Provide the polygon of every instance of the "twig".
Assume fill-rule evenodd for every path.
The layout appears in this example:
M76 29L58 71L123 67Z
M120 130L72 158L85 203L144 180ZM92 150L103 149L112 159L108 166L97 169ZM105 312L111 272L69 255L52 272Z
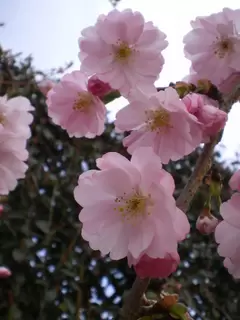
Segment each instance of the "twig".
M214 137L213 137L209 143L205 144L201 155L199 158L195 168L185 188L184 188L176 202L177 206L182 210L186 212L194 196L201 184L203 178L211 165L211 159L214 148L220 140L223 132L221 132ZM130 291L121 311L121 319L136 320L140 309L143 295L147 288L150 280L149 278L145 279L141 279L136 277L135 281ZM220 103L220 108L226 112L230 111L233 104L239 99L240 93L240 85L239 83L230 94L224 97Z
M149 278L141 279L137 277L136 278L130 291L126 299L120 314L120 319L125 319L132 320L136 319L139 309L141 306L141 300L143 296L143 295L147 288L150 281L150 279Z

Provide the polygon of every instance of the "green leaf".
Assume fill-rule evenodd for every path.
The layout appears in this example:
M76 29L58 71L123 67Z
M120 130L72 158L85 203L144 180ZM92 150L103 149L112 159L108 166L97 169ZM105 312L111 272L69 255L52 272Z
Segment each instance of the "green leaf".
M19 249L15 249L12 254L13 257L15 261L20 262L24 261L25 259L25 252L24 252Z
M68 308L67 307L67 306L64 302L59 305L59 309L64 312L66 312Z
M37 222L36 220L36 225L41 231L45 233L49 233L50 229L48 221L38 220Z
M103 102L106 104L110 102L111 102L117 98L119 98L121 96L119 92L118 91L114 91L110 93L103 98Z
M65 299L64 301L67 307L68 311L72 314L74 314L76 310L76 308L72 301L68 299Z
M170 314L171 312L171 315L177 319L179 319L183 320L187 317L185 315L188 310L188 309L184 304L180 303L177 303L171 307L169 311ZM186 317L183 317L184 316Z
M54 289L50 290L48 290L45 295L45 299L47 302L51 302L55 300L57 296L56 290Z

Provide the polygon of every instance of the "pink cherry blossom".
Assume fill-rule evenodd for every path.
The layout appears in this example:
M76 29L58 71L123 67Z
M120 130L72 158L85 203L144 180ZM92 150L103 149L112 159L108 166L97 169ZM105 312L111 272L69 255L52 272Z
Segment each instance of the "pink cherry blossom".
M240 170L237 170L232 176L229 182L229 184L232 190L237 191L239 191L240 193Z
M239 212L240 204L240 193L235 193L228 201L223 203L220 208L220 213L224 220L220 222L216 228L215 233L215 237L216 241L219 245L218 250L219 255L225 257L225 263L230 273L231 273L235 276L239 277L240 263L240 211Z
M106 95L112 91L112 89L109 84L102 81L95 76L92 76L88 81L88 86L87 84L88 90L88 91L92 93L94 95L99 97L100 98L104 97Z
M10 270L4 267L0 267L0 279L5 278L6 278L10 277L12 273L11 272Z
M179 239L189 231L189 224L184 213L177 208L173 197L174 181L170 174L163 170L158 157L150 148L140 148L134 152L130 161L116 152L107 153L96 162L100 170L90 170L80 175L77 186L74 191L75 200L83 207L80 213L79 218L82 223L82 237L88 241L92 249L98 250L104 255L110 253L111 258L117 260L131 255L134 259L138 259L143 253L152 258L165 258L170 252L176 252Z
M45 97L46 95L47 97L47 93L52 89L55 84L53 81L48 79L45 79L41 81L38 85L39 89Z
M9 99L5 96L0 98L0 177L1 175L0 184L0 195L7 195L10 191L14 190L17 184L17 180L25 177L25 174L28 167L24 161L26 161L28 157L28 152L26 149L27 140L31 134L30 125L34 117L30 113L33 109L29 100L23 97L17 97Z
M225 258L224 260L224 264L225 268L227 268L229 273L235 278L238 279L240 279L240 256L237 256L233 258Z
M14 98L8 99L6 95L0 98L0 136L3 132L7 133L7 132L15 134L18 138L22 137L24 139L28 139L31 135L31 131L29 126L33 119L33 115L28 111L33 111L33 107L31 106L30 102L27 98L20 96Z
M163 163L168 163L170 159L174 161L178 160L184 156L189 154L202 142L202 127L195 116L190 114L187 110L185 105L180 99L175 89L170 87L162 91L160 91L151 96L143 95L138 94L132 102L117 113L115 124L117 131L132 131L129 136L123 139L123 144L127 147L128 153L133 154L134 150L141 146L152 147L154 151L160 158Z
M229 94L233 89L235 87L240 84L240 72L234 72L230 74L231 75L219 84L219 90L224 94Z
M176 271L177 267L180 262L180 258L177 252L173 254L169 254L164 258L158 258L154 259L147 256L148 255L144 255L139 259L134 259L130 256L129 258L128 256L128 263L130 267L133 265L136 273L140 278L144 278L148 277L153 278L165 278L169 276L171 274Z
M87 90L88 77L79 71L74 71L71 73L64 75L60 82L53 87L48 93L47 97L48 113L55 124L59 125L68 132L69 136L93 138L103 133L106 111L106 107L100 99Z
M214 232L219 222L219 221L217 218L210 214L211 215L207 216L200 215L197 220L196 225L197 230L201 233L204 234L208 235Z
M182 100L185 104L189 112L194 115L203 126L203 142L208 142L209 138L210 137L217 134L220 130L224 128L228 117L226 113L215 106L210 104L210 100L205 100L203 95L193 93L185 96Z
M19 138L12 134L0 133L0 177L1 175L0 184L0 195L7 195L10 191L14 190L17 184L17 180L25 177L25 174L28 167L24 161L26 161L28 157L28 153L26 149L26 142L23 138Z
M118 90L123 94L127 95L131 88L141 87L150 84L154 83L163 67L164 59L161 52L167 47L166 35L155 27L152 22L145 22L141 13L133 11L129 9L121 11L115 9L106 15L101 15L94 26L86 28L82 32L82 36L79 40L80 51L79 56L81 63L81 70L90 75L96 74L99 79L109 84L114 89Z
M240 50L240 28L239 24L240 10L232 10L224 7L223 11L206 17L199 17L191 23L193 29L183 39L185 46L184 48L186 57L192 62L192 68L200 78L206 78L218 86L226 78L234 71L240 71L240 62L239 58Z

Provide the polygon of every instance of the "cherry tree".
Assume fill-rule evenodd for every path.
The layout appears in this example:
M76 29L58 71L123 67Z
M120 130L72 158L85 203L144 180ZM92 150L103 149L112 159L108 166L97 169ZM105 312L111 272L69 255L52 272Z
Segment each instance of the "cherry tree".
M81 224L81 236L93 250L99 251L102 257L109 255L110 259L117 261L126 258L129 266L134 268L136 275L132 288L126 295L118 317L122 319L156 319L162 316L168 319L191 319L187 306L179 302L176 294L161 293L157 299L149 299L145 294L151 279L169 277L177 268L181 259L178 250L179 243L185 240L191 231L188 216L190 205L201 184L208 185L209 191L204 200L202 210L196 220L196 228L204 234L214 233L219 255L224 258L223 265L235 279L240 279L240 218L239 213L240 171L234 173L229 183L233 193L227 201L222 202L221 195L222 182L211 163L215 146L220 142L232 105L239 100L240 92L240 10L225 9L206 17L198 17L191 22L192 30L183 38L185 57L191 61L191 68L188 76L163 88L154 85L164 67L163 51L168 45L166 34L149 21L145 21L143 14L129 9L121 11L114 9L106 15L100 15L95 24L83 30L79 42L80 69L67 73L57 82L46 79L39 84L39 88L46 97L48 116L54 124L61 127L70 138L92 140L104 134L108 103L121 96L129 101L116 115L115 132L122 134L122 147L125 151L125 156L113 150L100 155L95 160L97 169L90 169L80 174L72 195L79 206L79 220ZM1 174L0 195L7 195L16 188L17 180L25 177L28 154L26 146L30 133L33 107L28 99L21 96L10 98L6 95L0 99L0 170ZM200 145L201 151L197 163L185 186L176 199L174 179L165 166L192 154ZM212 214L212 200L216 200L221 220ZM12 274L8 269L0 268L0 277L7 277Z

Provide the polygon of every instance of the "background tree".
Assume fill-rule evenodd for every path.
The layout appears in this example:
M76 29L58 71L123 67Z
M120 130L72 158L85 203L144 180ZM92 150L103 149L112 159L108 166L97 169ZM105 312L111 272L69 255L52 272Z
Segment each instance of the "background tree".
M45 75L33 67L31 56L24 59L20 56L0 48L0 89L1 95L15 96L22 95L30 99L34 107L34 121L32 125L32 136L28 143L29 156L29 169L25 180L20 181L17 188L6 197L0 198L4 208L0 222L0 265L5 265L13 272L9 279L0 279L0 318L10 320L21 319L28 320L79 319L79 314L81 319L116 319L125 291L130 288L135 277L134 272L129 269L125 260L112 261L107 257L101 258L99 253L92 251L80 235L81 226L78 220L78 214L80 210L73 197L73 189L76 185L78 175L85 170L95 168L95 159L107 151L116 151L128 156L121 143L121 136L115 134L111 123L106 123L106 129L103 135L93 140L83 139L70 139L65 131L51 122L47 115L45 100L37 85L38 78ZM193 319L220 320L238 320L240 312L240 301L238 297L238 285L227 272L222 264L222 259L217 255L215 242L212 237L201 235L195 228L196 217L202 209L207 187L203 186L196 196L190 210L189 217L192 226L191 235L180 246L181 263L176 273L165 281L159 280L152 281L148 289L150 296L158 295L163 287L167 290L176 292L182 286L179 298L189 306ZM174 163L170 163L167 167L175 179L177 196L190 176L199 154L197 149L192 155ZM223 200L228 199L230 193L227 183L231 174L230 169L224 168L219 159L220 154L215 154L215 164L224 179ZM54 79L58 78L60 70L53 70Z

